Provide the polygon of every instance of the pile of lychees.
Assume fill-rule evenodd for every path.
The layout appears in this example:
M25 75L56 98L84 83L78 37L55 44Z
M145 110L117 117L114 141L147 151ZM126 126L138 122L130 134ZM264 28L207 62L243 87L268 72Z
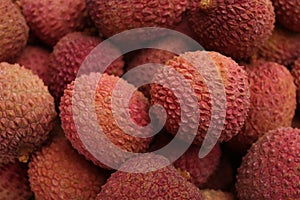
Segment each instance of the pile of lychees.
M292 0L86 0L0 0L0 200L181 200L300 200L300 128L300 122L296 107L300 105L300 0ZM109 38L123 35L118 41ZM199 44L192 48L188 41ZM135 45L146 48L134 49ZM135 70L130 77L125 75ZM129 52L123 50L132 48Z

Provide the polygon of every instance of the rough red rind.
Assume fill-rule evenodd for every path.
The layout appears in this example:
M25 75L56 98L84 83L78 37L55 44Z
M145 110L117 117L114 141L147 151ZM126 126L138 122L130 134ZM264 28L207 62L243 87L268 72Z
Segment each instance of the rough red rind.
M194 140L194 144L201 144L206 134L211 118L211 96L201 74L189 63L185 59L193 60L205 67L206 73L210 73L217 69L210 69L216 67L217 67L223 81L226 97L226 114L224 127L220 127L221 121L220 119L214 126L215 135L219 130L221 134L218 141L228 141L239 132L243 125L248 112L249 102L249 88L247 75L243 68L231 59L215 52L210 52L199 51L195 52L189 52L173 58L166 63L167 66L172 68L183 75L186 81L187 81L193 86L198 103L200 116L198 132ZM167 112L167 117L165 126L167 131L175 135L179 127L180 118L180 105L178 100L173 93L171 93L170 89L175 88L180 91L180 98L186 102L193 102L193 100L189 100L186 93L179 82L174 79L174 75L165 71L157 74L152 81L156 83L163 81L169 88L163 87L157 84L151 86L151 104L161 104ZM182 130L184 133L186 138L193 137L188 130ZM220 100L214 100L216 107L220 107ZM189 113L189 104L183 105L188 109L181 111ZM216 94L220 94L218 97L222 95L222 91L212 91ZM214 66L206 66L206 63L210 63L213 62Z
M296 106L296 88L293 77L289 71L283 66L276 63L261 61L245 67L247 72L250 86L250 106L247 119L246 119L244 127L238 135L228 142L229 147L239 153L245 153L258 138L269 131L282 127L289 127L292 125L292 121L295 114Z
M172 37L167 37L157 41L152 45L156 47L156 49L143 49L139 51L136 54L127 64L127 69L125 70L129 71L136 67L140 66L141 65L148 64L149 71L145 70L138 71L141 73L135 74L137 75L131 77L132 83L137 82L139 82L149 77L151 73L149 72L154 72L158 68L154 65L149 65L152 63L159 64L163 65L167 61L175 56L179 55L172 52L177 52L182 53L186 52L188 48L188 44L187 44L182 40L180 38ZM150 85L145 85L138 89L144 93L146 97L149 97ZM159 50L162 49L167 49L171 51Z
M14 65L2 62L4 63L0 63L0 139L1 143L0 148L0 163L7 163L18 158L23 161L27 160L29 155L34 149L38 147L47 139L56 118L56 113L54 107L54 99L49 93L47 88L41 79L40 79L29 70L16 64Z
M76 78L78 71L82 64L85 59L94 48L102 42L100 38L88 35L82 32L74 32L68 34L61 39L54 47L54 49L50 56L48 69L49 77L48 84L49 82L49 90L51 94L55 97L57 105L58 104L65 88L70 83ZM107 73L112 74L119 76L123 74L123 69L124 63L121 56L120 58L113 62L106 71ZM98 61L97 65L105 60L109 59L110 55L118 51L112 44L111 48L107 48L107 55L103 55L103 57L96 60ZM99 69L91 69L93 72ZM90 64L91 68L96 65Z
M16 64L17 63L23 66L28 69L32 70L33 73L37 75L44 81L45 85L49 85L47 84L48 76L48 70L47 72L48 67L48 63L50 54L49 50L42 47L36 46L26 46L26 47L21 54L16 60Z
M33 155L29 164L29 170L28 170L30 185L36 199L44 200L61 199L76 199L87 200L94 199L101 190L101 186L105 183L108 173L89 162L74 149L64 136L58 135L60 136L55 137L52 142Z
M20 0L24 15L27 22L34 34L41 40L48 45L52 46L56 44L63 36L69 33L80 30L84 28L85 16L85 11L86 5L84 0L40 0L36 1L28 0Z
M293 31L298 32L300 33L300 1L298 0L272 0L273 5L274 5L276 16L276 20L282 25L286 28Z
M259 50L256 55L257 59L262 59L268 61L276 62L283 65L289 68L300 55L300 33L297 33L291 32L279 27L276 27L273 32L271 36L265 43L265 44L260 47Z
M136 173L131 173L120 171L113 173L105 185L102 186L102 189L95 200L108 200L123 199L129 200L129 199L166 200L172 199L177 200L201 200L203 199L199 189L190 183L171 165L155 171L143 173L145 170L154 169L159 165L167 164L168 160L161 156L152 154L134 158L126 162L121 168L130 170L131 166L140 167Z
M233 194L226 192L220 191L222 190L218 190L204 189L206 190L201 190L201 192L203 196L204 200L234 200L236 199Z
M131 0L127 1L111 0L107 2L100 0L87 0L87 7L92 18L99 30L106 38L129 29L147 27L158 27L171 28L173 27L182 20L182 15L186 10L188 2L187 0L152 0L148 1L144 0ZM151 37L151 34L144 33L149 37Z
M173 163L175 167L176 168L189 173L190 177L189 181L193 183L195 186L200 187L204 185L207 181L210 176L214 173L218 166L220 161L221 153L220 145L218 143L211 151L208 155L201 159L199 157L199 152L200 148L199 147L194 145L190 147L189 148L180 158Z
M120 78L112 75L103 74L100 81L100 74L92 73L91 74L82 76L76 79L76 90L81 92L74 92L74 81L68 85L61 100L60 107L60 114L62 125L67 137L71 142L73 147L75 148L89 160L90 160L95 164L105 168L110 169L110 166L106 166L94 157L88 150L81 140L90 141L94 151L97 150L102 159L102 156L107 157L107 151L113 151L109 149L103 149L104 138L100 136L99 131L97 127L87 127L86 121L91 120L87 110L92 109L89 105L95 104L95 106L98 122L103 132L109 140L119 148L132 152L143 152L147 150L152 139L150 138L135 137L127 134L122 130L119 127L112 113L111 107L112 99L112 93L115 89L120 94L125 94L131 89L135 89L133 85L129 84ZM128 120L133 120L138 126L146 126L149 121L148 111L149 107L149 103L142 93L136 91L130 100L129 105L125 105L129 110L132 119L123 118L118 120L125 125L126 131L134 134L138 136L148 137L147 133L136 130L129 124L124 124ZM128 156L114 152L114 157L108 158L110 163L113 165L118 165L124 162L128 157ZM122 92L114 88L118 80L122 86ZM81 122L75 127L74 120L74 116L79 117ZM78 134L76 127L81 127L83 131L86 129L85 133ZM95 99L88 98L91 92L95 92L96 94ZM121 108L125 106L119 104L123 102L118 101L116 108ZM96 91L92 91L92 87L98 85ZM72 98L74 102L80 102L76 105L72 103ZM113 144L108 144L110 148ZM94 130L98 131L97 134Z
M0 167L0 200L28 200L32 195L32 193L29 184L27 173L27 166L18 162L14 163L10 163L6 165L1 164Z
M300 195L300 162L299 158L300 152L300 130L291 128L279 128L279 129L271 131L266 134L255 143L251 147L247 154L243 159L242 163L238 171L236 186L237 194L239 199L248 200L255 200L259 199L270 200L276 199L276 200L299 199Z
M26 45L28 38L29 33L29 29L23 16L17 6L13 4L11 0L1 0L0 7L0 26L1 24L0 33L0 62L6 61L7 62L12 61L19 55Z
M296 85L297 91L297 102L299 106L300 104L300 56L295 62L294 64L291 72L293 76L295 85Z
M218 0L204 1L197 2L198 9L192 9L188 14L188 19L191 28L197 36L197 41L207 50L216 51L236 59L241 59L249 57L270 37L273 29L274 29L275 17L274 9L270 0L246 0L232 1Z

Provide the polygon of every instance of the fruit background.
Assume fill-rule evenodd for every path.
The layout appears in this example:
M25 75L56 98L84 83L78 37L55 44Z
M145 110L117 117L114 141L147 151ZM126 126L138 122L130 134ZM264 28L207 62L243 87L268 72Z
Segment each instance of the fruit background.
M300 200L300 114L299 110L300 98L300 0L86 0L0 0L0 200L129 200L133 199L146 200L157 199L174 200ZM121 56L109 65L99 82L99 73L92 67L87 69L87 73L78 77L79 69L87 56L105 39L127 30L144 27L161 27L181 32L198 42L205 50L187 51L187 44L179 38L167 35L156 35L146 31L131 39L149 42L158 48L167 47L172 50L181 50L181 54L152 48L136 50ZM175 139L183 115L193 116L193 108L189 103L196 99L200 114L196 135L187 151L172 163L165 156L152 153L139 157L129 157L117 152L111 156L107 153L115 146L125 151L137 153L149 153L161 148ZM187 95L183 86L174 73L163 71L156 74L152 83L136 88L133 83L122 78L124 73L146 63L160 63L180 74L194 90L194 97ZM225 123L210 111L214 105L221 107L221 100L211 95L203 77L189 60L204 67L213 62L224 87L225 99ZM156 127L147 126L152 120L149 115L150 107L159 103L166 112L166 121L162 130L153 137L148 134ZM217 143L203 159L197 155L213 119L218 123L213 124L220 133ZM95 133L89 126L91 105L95 105L96 120L110 143ZM114 89L118 91L117 107L129 109L129 119L122 112L118 121L114 118L116 113L111 107ZM111 55L121 52L117 43L108 43L106 54L98 58L99 65L111 59ZM103 157L107 162L101 162L83 143L77 130L78 126L85 131L83 135L97 154ZM186 127L176 144L185 144L191 137L192 125ZM135 90L127 106L121 103L130 90ZM148 76L147 72L138 74L134 79L143 80ZM164 164L168 166L146 173L142 172ZM134 166L139 170L133 173L125 172ZM173 87L180 91L179 97L172 92ZM95 98L90 98L96 84ZM75 88L75 83L82 83L83 87ZM122 88L116 88L116 82L121 82ZM182 106L179 99L184 99L187 104ZM110 166L119 166L121 170L115 170ZM135 125L148 128L138 130ZM80 120L76 122L74 116L80 116ZM127 124L127 120L132 120L134 124ZM170 157L176 152L167 152ZM157 121L163 120L157 115ZM74 105L74 99L79 103Z

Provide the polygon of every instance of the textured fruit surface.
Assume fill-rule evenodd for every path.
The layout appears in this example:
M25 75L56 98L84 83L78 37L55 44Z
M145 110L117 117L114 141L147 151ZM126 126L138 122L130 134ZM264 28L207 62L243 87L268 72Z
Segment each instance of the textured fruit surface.
M280 200L291 199L299 199L300 195L300 173L299 169L300 165L299 157L300 153L300 130L291 128L281 128L276 130L271 131L265 135L256 142L252 146L245 157L243 157L243 161L238 171L236 186L237 193L239 199L252 200L262 199L267 200L276 199Z
M152 0L148 1L144 0L132 0L128 1L110 0L109 3L105 2L101 0L87 0L87 7L92 18L99 30L105 37L109 37L123 31L135 28L150 27L160 27L171 28L173 27L182 20L182 16L186 9L188 2L187 0L168 0L170 1L162 0ZM151 37L151 34L146 34Z
M196 33L198 42L207 50L216 51L236 59L246 58L252 55L270 36L274 27L275 17L274 9L270 0L248 0L232 1L216 0L206 1L202 0L197 2L197 9L190 11L188 15L188 19L192 30Z
M68 85L61 100L60 107L60 116L62 121L62 125L67 137L75 148L89 160L93 161L97 165L107 168L118 165L125 161L129 157L122 153L114 152L111 148L116 145L116 147L130 152L142 152L148 149L151 139L146 133L138 130L131 124L127 123L129 119L138 126L146 126L149 121L148 113L149 105L147 100L141 92L135 91L129 101L129 105L124 105L123 101L129 91L135 89L133 85L129 84L124 80L115 76L105 74L101 75L97 73L93 73L79 77L75 81ZM107 160L110 166L106 166L94 156L93 151L103 159ZM123 112L124 108L128 108L130 115L128 119ZM97 119L93 119L89 113L96 111ZM118 95L114 97L116 104L112 104L112 98L113 92ZM95 125L86 122L93 120L95 124L101 127L90 127ZM113 157L108 157L107 151L113 151ZM115 84L119 81L123 88L117 88ZM118 113L112 110L112 106L118 110L120 117L117 117ZM75 129L78 127L84 131L80 133ZM96 87L96 91L93 91L92 87ZM99 128L101 128L103 134L101 134ZM103 140L107 137L109 141ZM96 93L94 97L93 92Z
M42 47L36 46L26 46L26 47L18 58L17 57L16 63L17 63L23 66L28 69L32 70L33 73L37 75L43 80L46 85L48 85L47 82L48 70L47 72L48 67L48 63L49 59L50 51Z
M294 82L297 88L297 102L300 106L300 56L295 62L292 69L292 73L294 80Z
M226 192L224 192L220 190L216 190L204 189L206 190L201 190L201 192L203 196L204 200L235 200L235 196L234 198L233 194Z
M1 164L0 167L0 200L28 200L32 195L29 184L27 173L27 166L18 162L14 163L10 163L6 165Z
M127 64L127 72L141 65L148 64L147 69L143 70L138 70L134 75L130 77L132 81L128 81L131 83L139 82L145 80L157 71L158 67L154 65L151 65L151 63L159 64L163 65L167 61L178 55L172 52L177 52L182 53L186 52L188 48L188 44L185 43L182 39L175 37L167 37L157 41L152 45L156 47L156 49L143 49L138 52ZM141 87L140 90L149 98L150 84ZM162 50L160 49L168 49L168 51Z
M272 0L274 7L275 7L276 19L279 23L288 29L293 31L300 32L300 1L298 0Z
M208 179L207 181L201 188L205 189L206 188L214 189L215 190L219 190L230 191L230 190L234 185L234 171L229 159L227 155L222 154L219 165L218 165L216 170L214 172Z
M161 156L151 154L142 157L138 157L131 159L124 164L121 169L129 169L133 166L138 167L138 171L135 173L131 173L120 171L113 173L105 185L103 185L101 190L96 199L100 200L104 199L108 200L121 199L141 199L154 200L158 199L165 200L171 199L178 200L201 200L203 199L199 189L190 183L183 177L180 174L174 167L170 165L159 170L143 173L145 171L151 169L157 169L157 165L162 165L169 162L168 160Z
M94 199L101 189L101 185L105 184L106 176L106 172L89 162L74 149L72 147L68 140L62 135L57 135L49 145L43 147L40 151L34 153L30 162L28 171L30 184L31 188L35 195L35 199L43 199L47 200L58 199L78 199L85 200Z
M29 29L24 18L21 13L17 6L12 3L11 0L1 0L0 5L0 47L1 45L0 52L0 62L7 61L13 61L21 52L26 45L28 38Z
M54 107L54 102L53 98L49 93L47 88L41 79L40 79L29 70L19 66L18 64L12 65L4 62L0 64L0 117L0 139L1 143L0 150L0 163L6 163L9 161L13 161L16 157L21 161L26 161L29 155L35 148L40 146L48 137L49 133L53 127L53 123L56 117L56 113Z
M62 1L52 0L40 0L36 1L28 0L20 0L24 15L27 22L34 34L45 43L52 46L55 45L58 40L68 33L78 30L82 29L84 26L84 22L85 20L84 15L86 5L84 0L66 0Z
M259 59L263 59L267 61L271 61L276 62L285 66L288 67L293 64L293 63L300 55L300 33L294 33L286 30L282 28L276 27L273 32L271 36L265 43L265 44L260 47L258 52L257 53L257 58Z
M190 147L189 148L180 158L173 163L175 167L176 168L181 170L179 171L185 171L189 173L190 177L189 181L191 182L198 187L200 187L204 185L207 181L210 176L215 172L220 161L221 153L220 145L218 143L211 151L208 155L201 159L198 156L200 148L199 147L194 145Z
M65 35L54 47L54 49L50 56L48 74L49 72L49 90L55 98L57 103L58 103L62 95L64 90L68 84L72 82L76 77L79 69L84 60L89 54L102 40L99 38L91 36L81 32L76 32ZM106 71L107 73L112 74L119 76L122 75L124 63L121 57L113 63L112 63ZM101 63L105 60L109 59L110 55L118 51L113 45L111 48L107 48L107 54L103 55L103 57L96 60ZM91 68L96 65L90 64ZM91 69L95 71L99 69Z
M185 80L193 87L195 97L198 101L200 115L198 131L194 141L195 144L201 144L207 132L211 119L211 114L212 102L214 102L216 107L221 107L222 101L226 101L226 113L224 127L220 125L221 119L214 124L214 130L213 134L221 133L218 141L227 141L237 134L243 126L247 113L249 105L249 89L247 75L243 68L231 59L215 52L210 52L198 51L196 52L189 52L174 58L166 62L167 68L173 69L184 76ZM192 109L189 102L193 102L193 99L189 99L189 95L181 85L180 80L176 80L175 73L168 70L163 70L154 77L154 83L160 83L151 86L151 104L161 104L166 111L167 117L165 126L168 131L174 135L177 133L181 116L181 112L189 113ZM213 100L207 86L203 76L197 71L196 67L189 63L187 60L191 60L203 67L206 75L215 76L215 71L218 71L219 79L223 82L226 96L225 99L219 99L224 93L216 89L215 86L221 84L217 81L211 85L215 88L209 88L218 98ZM185 138L193 137L189 131L193 128L194 124L187 124L186 130L182 130ZM171 92L175 87L178 92L178 98ZM181 106L178 99L184 100L184 105Z
M282 127L288 127L292 125L292 121L295 114L296 106L296 87L291 73L283 66L276 63L261 61L245 67L248 73L248 77L250 85L250 106L247 119L246 119L244 127L239 134L230 141L229 140L229 145L238 149L235 151L246 153L247 148L250 148L251 144L268 131Z

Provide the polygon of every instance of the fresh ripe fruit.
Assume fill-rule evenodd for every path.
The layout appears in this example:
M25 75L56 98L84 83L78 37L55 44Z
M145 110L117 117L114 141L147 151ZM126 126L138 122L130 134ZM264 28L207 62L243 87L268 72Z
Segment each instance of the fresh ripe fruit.
M28 200L32 195L29 184L27 173L27 166L18 162L14 163L10 163L5 165L0 163L0 200Z
M14 65L2 62L4 63L0 63L0 125L0 139L1 143L0 150L0 163L7 163L10 161L14 161L17 157L21 161L26 162L30 153L36 148L40 146L48 137L50 130L51 132L56 115L53 98L49 93L47 88L41 79L40 79L29 70L16 64Z
M203 196L204 200L235 200L235 198L233 194L226 192L220 191L222 190L218 190L204 189L206 190L201 190L201 192Z
M134 199L140 199L155 200L159 199L164 200L174 199L189 200L202 200L203 198L199 189L185 179L172 165L168 165L169 161L164 157L152 154L149 154L133 158L126 162L120 169L124 171L118 171L112 174L105 185L103 185L101 190L96 199L97 200ZM133 173L128 172L133 166L138 167L137 171ZM168 166L160 169L144 173L147 170L152 169L156 169L160 166L164 166Z
M193 183L195 186L200 187L204 185L207 181L210 176L214 173L218 166L220 162L221 152L220 146L218 143L211 151L208 155L201 159L199 157L199 153L200 147L198 146L193 145L177 160L173 163L175 167L181 171L186 171L190 176L189 181Z
M188 0L168 0L170 1L152 0L148 1L144 0L118 1L120 0L110 0L109 3L101 0L87 0L87 7L92 18L99 30L105 37L109 37L118 33L131 29L135 28L152 27L157 27L172 28L182 20L182 16L186 9L188 4ZM154 36L149 33L145 33L145 38Z
M276 62L283 65L287 67L290 67L293 63L300 55L300 33L294 33L286 30L282 28L276 27L273 32L271 37L267 40L267 42L259 48L259 50L255 56L259 59L263 59L263 60Z
M150 64L152 63L159 64L163 65L167 61L178 55L172 52L178 52L183 53L189 50L188 44L183 41L184 40L177 37L170 36L156 41L153 45L157 49L143 49L138 52L127 64L127 72L141 65L148 64L147 66L148 70L139 70L133 73L135 74L130 77L132 81L127 82L134 84L138 82L142 81L154 75L158 68L157 66ZM144 93L146 97L149 97L150 85L151 84L147 84L139 89ZM168 49L168 51L162 50L160 49Z
M275 8L276 18L277 21L286 28L290 30L295 31L300 33L300 1L298 0L272 0L273 4Z
M257 139L269 131L281 127L288 127L292 125L292 121L295 114L296 106L296 87L291 73L283 66L276 63L261 61L248 66L245 68L248 73L248 77L250 85L250 106L247 119L246 119L244 127L238 135L228 142L230 147L237 152L244 154Z
M42 41L48 45L52 46L56 44L58 40L68 33L83 29L85 20L85 9L86 5L84 0L63 0L65 1L41 0L36 1L28 0L20 0L24 15L27 22L34 34Z
M299 171L300 163L299 157L300 153L300 130L291 128L279 128L279 129L271 131L266 134L255 143L252 146L244 158L238 172L236 185L237 195L239 199L248 200L255 200L260 199L269 200L280 199L284 200L291 199L299 199L300 195L300 169Z
M197 38L195 33L194 32L191 28L188 22L187 17L184 17L181 23L177 25L174 29L174 30L182 33L191 38L195 40Z
M41 149L41 151L34 153L30 162L28 171L30 184L31 188L35 195L36 199L52 200L53 199L76 199L87 200L94 199L101 190L101 186L105 183L108 173L89 162L74 149L72 147L68 140L64 137L62 131L58 129L60 135L56 136L51 143Z
M81 76L68 85L61 100L60 107L60 114L62 125L67 137L71 142L73 147L75 148L89 160L102 167L110 169L112 165L117 167L128 159L128 154L113 151L113 147L131 152L143 152L147 150L152 138L147 138L148 133L141 130L136 130L136 127L129 123L129 120L137 126L146 126L149 122L148 109L149 111L149 104L147 100L141 92L135 91L129 101L129 105L124 105L123 101L127 98L127 95L130 90L136 90L136 88L121 78L111 75L96 73ZM129 110L130 117L126 115L123 110ZM100 161L106 160L109 164L109 167ZM122 88L116 87L117 82L122 85ZM109 158L109 151L115 155ZM91 112L96 114L95 118L92 117ZM119 109L113 112L112 107ZM84 131L78 132L78 127ZM114 91L114 97L115 103L112 102ZM96 88L94 92L93 86ZM102 133L99 131L101 127ZM98 160L100 156L101 160Z
M47 83L48 70L47 72L50 52L49 50L42 47L36 46L26 46L26 47L18 58L17 57L16 63L17 63L21 65L28 69L32 70L33 73L37 75L44 81L45 85L49 85Z
M163 106L166 111L167 115L165 126L167 131L175 135L177 132L181 118L181 112L186 113L190 113L192 109L190 103L195 100L189 99L189 95L186 91L179 79L177 79L174 71L184 76L184 80L194 88L194 94L198 101L199 110L200 114L198 131L194 141L195 144L201 144L205 137L211 120L211 115L212 101L215 107L220 107L226 99L225 121L224 126L219 122L214 123L215 131L221 132L218 141L228 141L239 132L243 125L246 117L249 105L249 92L248 79L246 73L243 68L230 58L215 52L196 51L185 53L166 62L167 68L173 69L173 72L169 70L163 70L154 77L153 82L159 84L151 85L151 103ZM192 61L198 64L209 78L216 82L209 84L212 85L211 91L219 98L213 100L209 91L203 76L197 70L197 66L193 66L188 60ZM181 138L186 139L190 137L194 137L190 132L190 128L193 128L194 124L187 124L186 128L182 130L184 134ZM216 86L220 85L219 81L223 81L225 95L222 91L217 91ZM176 88L180 96L176 98L170 89ZM185 105L180 105L178 98L184 101ZM211 76L218 76L219 80L213 80ZM222 94L227 96L221 99ZM219 73L215 75L214 71Z
M220 163L214 173L209 177L207 181L202 188L203 189L208 188L216 190L221 190L230 191L234 185L234 173L233 168L228 157L223 154L222 155L220 161Z
M68 84L75 80L78 72L81 65L85 59L96 46L101 43L101 39L97 37L90 36L84 33L80 32L74 32L68 34L61 39L54 47L54 49L50 56L49 63L48 71L49 75L49 89L50 93L54 96L57 104L58 104L62 95L64 90ZM121 57L111 64L106 71L107 73L112 74L119 76L122 75L124 63ZM111 54L119 51L113 45L106 49L107 53L106 55L102 55L101 54L102 58L97 59L97 66L105 60L109 59ZM91 68L95 67L95 64L90 64ZM91 69L91 71L96 71L100 69Z
M1 0L0 5L0 47L1 45L0 52L0 62L7 61L5 62L13 61L21 52L26 45L28 39L29 29L24 18L21 13L17 6L13 4L11 0Z
M190 23L190 26L197 36L197 41L207 50L216 51L230 57L237 59L241 59L249 57L270 37L274 26L275 18L274 9L270 0L245 0L235 1L213 0L200 0L194 5L197 7L191 10L188 15L188 19Z
M300 56L295 62L292 69L292 73L294 80L295 86L296 84L297 92L297 101L300 106Z

